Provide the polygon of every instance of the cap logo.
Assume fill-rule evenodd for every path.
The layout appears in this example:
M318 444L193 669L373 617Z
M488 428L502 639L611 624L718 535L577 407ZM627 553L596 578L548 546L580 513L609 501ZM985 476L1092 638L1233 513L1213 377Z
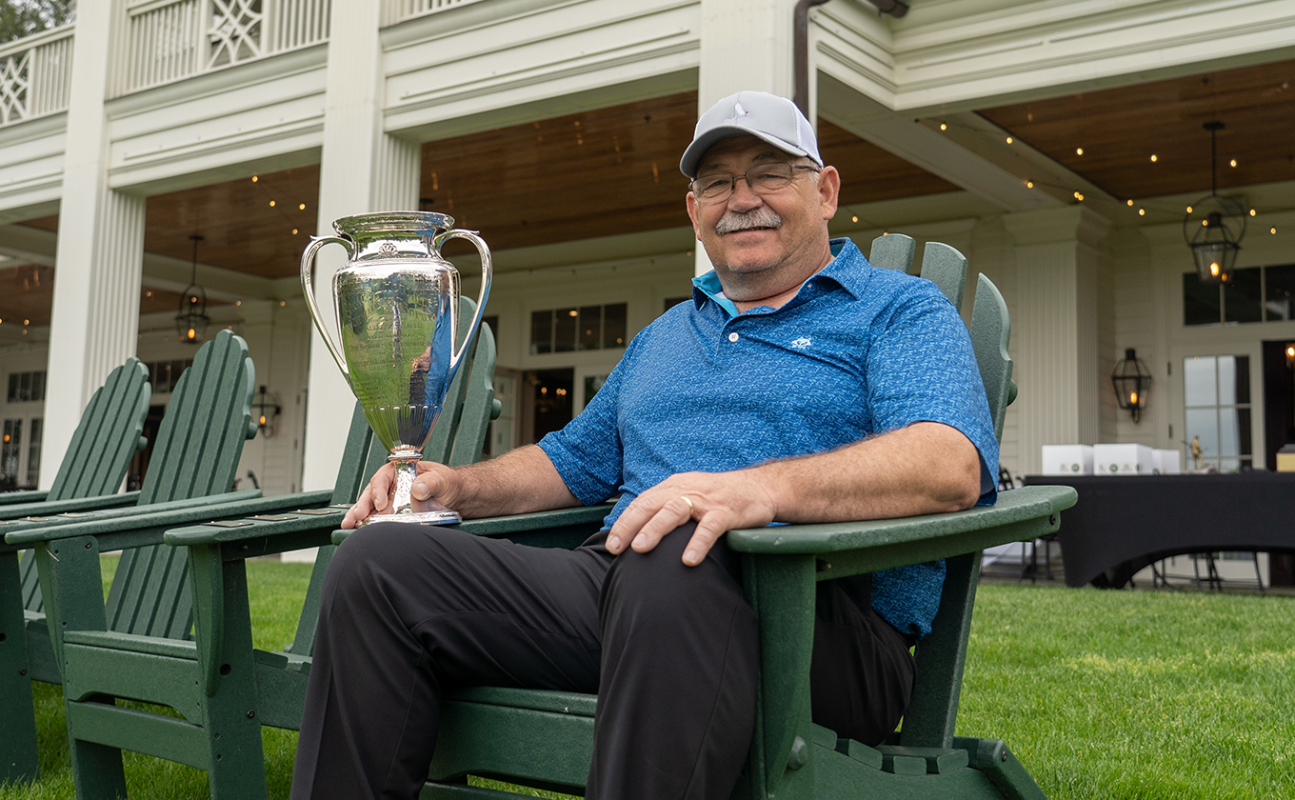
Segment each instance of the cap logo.
M749 117L749 112L745 110L745 109L740 102L736 102L734 106L734 116L731 117L725 120L725 124L732 124Z

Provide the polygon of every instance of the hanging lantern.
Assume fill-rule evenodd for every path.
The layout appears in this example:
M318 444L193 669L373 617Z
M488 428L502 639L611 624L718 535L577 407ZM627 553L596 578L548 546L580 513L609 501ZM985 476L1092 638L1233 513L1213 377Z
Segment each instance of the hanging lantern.
M196 274L198 243L205 239L200 235L192 235L188 237L193 241L193 252L191 282L186 288L180 301L176 321L177 331L182 342L193 344L199 343L205 336L210 319L206 313L207 300L205 291L196 281Z
M1245 234L1246 216L1244 203L1236 199L1217 196L1217 158L1216 139L1217 131L1225 127L1222 122L1208 122L1203 127L1211 133L1211 194L1192 205L1184 219L1184 237L1192 252L1199 279L1204 283L1211 284L1225 283L1231 280L1241 241Z
M1142 360L1137 358L1135 348L1128 348L1125 352L1125 357L1117 362L1111 377L1119 408L1130 411L1135 424L1139 421L1141 409L1146 406L1148 392L1152 377L1150 371Z

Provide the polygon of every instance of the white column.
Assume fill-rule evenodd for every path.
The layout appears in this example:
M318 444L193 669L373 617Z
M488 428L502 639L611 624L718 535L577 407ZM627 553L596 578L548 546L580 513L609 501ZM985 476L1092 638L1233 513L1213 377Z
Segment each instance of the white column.
M1019 470L1022 474L1038 474L1042 444L1095 444L1100 428L1100 399L1106 377L1101 374L1101 333L1104 328L1099 301L1098 274L1105 255L1105 239L1111 223L1083 206L1069 206L1008 215L1003 218L1008 231L1016 240L1017 288L1011 312L1015 378L1019 386L1018 412Z
M144 198L123 194L107 187L107 130L104 101L115 2L81 3L76 24L64 164L64 172L53 296L47 391L40 486L45 489L52 483L83 408L111 370L136 352L144 230Z
M380 0L352 0L332 3L330 24L334 39L330 42L319 198L318 233L332 233L331 221L344 216L382 210L417 209L420 147L416 143L403 141L381 131L383 55L379 39ZM355 402L355 398L316 330L312 332L303 488L308 491L333 487ZM324 247L317 258L314 279L316 298L325 320L332 319L331 281L334 273L346 262L342 247Z
M790 98L794 90L793 39L793 19L795 0L701 0L700 53L698 88L699 115L723 97L745 90L765 91ZM695 249L695 274L700 275L713 269L699 241Z

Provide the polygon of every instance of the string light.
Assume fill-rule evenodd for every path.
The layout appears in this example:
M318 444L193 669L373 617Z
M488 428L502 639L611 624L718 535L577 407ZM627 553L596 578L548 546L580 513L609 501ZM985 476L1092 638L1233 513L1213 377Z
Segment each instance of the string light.
M1007 137L1006 138L1006 143L1010 145L1011 144L1013 143L1013 137L1009 136Z
M1074 194L1075 200L1082 202L1084 198L1083 194L1075 190Z
M258 181L258 176L254 175L251 179L253 183L259 182Z
M1256 216L1256 210L1252 208L1252 209L1249 210L1249 215L1252 217Z
M1230 166L1234 168L1237 167L1238 163L1236 159L1231 159L1230 164Z
M269 206L271 207L275 207L276 203L276 201L272 200L269 201Z
M1031 188L1030 189L1034 188L1034 182L1031 180L1027 180L1026 183L1027 188Z
M1145 216L1145 209L1140 208L1138 211L1140 217L1141 216Z
M852 216L852 221L853 223L857 223L858 221L858 217L856 216Z
M1076 154L1081 157L1084 153L1084 151L1082 147L1078 147L1077 149L1076 147Z
M1271 227L1270 230L1270 234L1271 234L1275 235L1277 231L1275 227Z
M305 210L306 206L304 203L300 203L302 204L299 204L299 210Z
M1131 207L1134 205L1134 201L1131 199L1126 200L1128 206Z
M295 235L299 234L298 233L298 229L297 228L293 228L292 230L292 234Z
M1155 153L1150 156L1150 161L1155 164L1158 160L1158 157Z
M939 127L941 131L947 131L948 127L947 124L942 122Z

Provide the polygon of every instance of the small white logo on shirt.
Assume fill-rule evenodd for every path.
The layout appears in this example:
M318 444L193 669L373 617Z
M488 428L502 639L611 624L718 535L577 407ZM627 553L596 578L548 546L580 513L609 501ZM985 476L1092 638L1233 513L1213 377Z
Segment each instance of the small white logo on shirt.
M801 337L791 342L790 346L794 349L802 350L807 348L812 344L812 340L807 337Z

